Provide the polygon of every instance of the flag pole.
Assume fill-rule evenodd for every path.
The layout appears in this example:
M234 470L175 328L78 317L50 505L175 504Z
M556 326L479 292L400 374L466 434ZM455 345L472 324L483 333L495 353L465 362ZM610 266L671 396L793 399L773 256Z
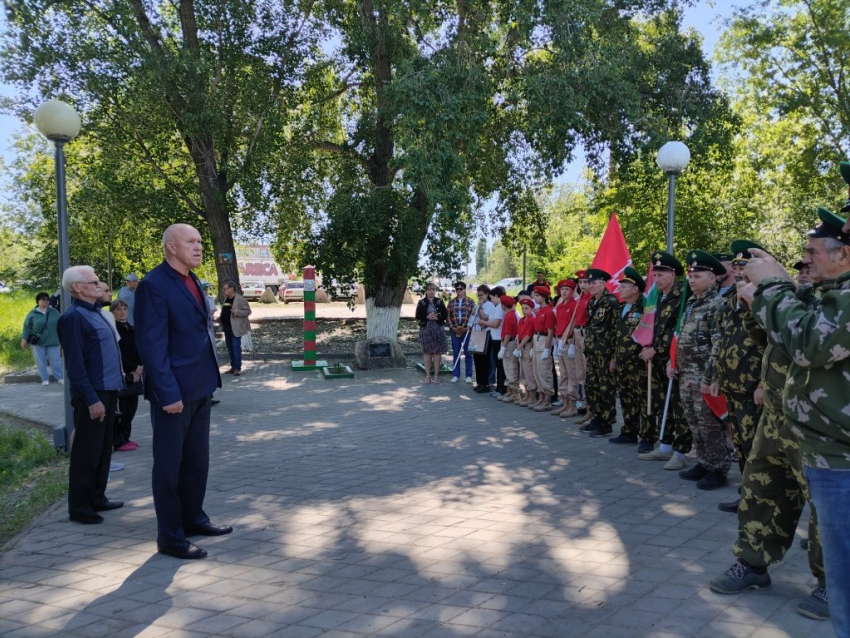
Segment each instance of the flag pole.
M652 414L651 398L652 386L652 360L650 359L647 363L647 414L650 415Z
M672 378L668 380L668 385L660 430L659 441L662 441L664 436L667 417L672 389L673 380Z

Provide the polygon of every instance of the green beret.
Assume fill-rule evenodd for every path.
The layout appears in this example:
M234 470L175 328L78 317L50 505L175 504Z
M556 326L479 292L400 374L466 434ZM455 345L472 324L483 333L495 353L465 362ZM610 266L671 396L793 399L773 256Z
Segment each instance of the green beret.
M733 253L727 252L720 252L716 253L710 253L716 260L721 262L726 261L732 261L735 256Z
M731 245L731 250L734 255L731 263L745 263L754 257L749 251L750 248L765 250L761 245L749 240L734 240Z
M598 280L607 281L611 279L611 275L607 272L601 269L590 268L586 272L587 279L590 281Z
M850 234L843 232L841 228L846 224L846 220L824 208L818 207L818 215L821 221L813 229L808 232L808 236L812 238L832 238L837 240L846 245L850 245Z
M672 271L678 276L682 276L684 273L684 269L681 263L672 255L666 252L658 250L654 252L651 257L652 266L654 270L663 270Z
M624 282L632 283L636 285L640 292L644 292L645 288L645 282L642 276L632 267L626 267L624 271L624 275L621 280L621 283Z
M727 271L717 258L713 255L700 250L693 250L688 252L687 257L688 271L692 272L707 271L719 276L725 275Z

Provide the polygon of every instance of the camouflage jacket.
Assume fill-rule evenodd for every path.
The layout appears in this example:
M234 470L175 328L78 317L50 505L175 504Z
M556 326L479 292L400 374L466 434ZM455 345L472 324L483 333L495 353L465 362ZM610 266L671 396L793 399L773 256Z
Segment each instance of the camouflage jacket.
M718 313L722 310L724 302L716 290L710 290L698 298L696 294L687 301L677 344L677 364L681 375L695 376L700 377L702 383L711 384L705 375L714 343L720 340L721 333L716 320Z
M654 330L653 347L656 353L653 359L653 365L660 365L662 372L670 358L670 350L675 332L681 300L682 286L680 282L676 282L672 290L666 297L660 296L657 304Z
M599 298L592 298L587 307L587 322L585 328L585 352L602 354L610 360L614 357L618 333L619 311L619 302L613 294L605 293Z
M736 287L724 299L724 304L717 316L718 329L722 332L720 339L714 342L705 375L712 383L719 382L722 392L751 397L759 383L762 365L763 347L753 340L744 325L744 318L751 313L748 308L738 302Z
M617 336L615 360L618 365L644 365L639 356L643 346L634 341L632 334L639 325L643 314L643 296L632 304L628 311L624 313L627 303L621 302L618 313L618 327L619 331Z
M765 405L778 412L782 412L782 396L786 382L790 364L790 360L780 348L772 344L767 338L767 334L754 318L751 312L747 312L744 318L744 326L753 341L763 348L763 354L760 379L760 385L763 389Z
M769 278L761 282L755 293L752 309L757 320L766 330L769 338L791 361L783 396L784 413L801 447L805 464L816 468L850 469L850 397L847 390L850 377L850 332L847 318L850 313L850 273L846 273L837 279L802 288L795 296L795 284L781 278Z

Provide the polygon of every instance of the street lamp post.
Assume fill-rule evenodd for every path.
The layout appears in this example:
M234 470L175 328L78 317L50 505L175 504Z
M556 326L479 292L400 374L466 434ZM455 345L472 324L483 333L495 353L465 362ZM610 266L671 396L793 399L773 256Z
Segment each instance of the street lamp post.
M64 144L72 140L79 134L81 127L81 118L70 105L58 100L49 100L39 105L34 114L34 122L39 131L55 144L55 169L58 221L59 273L60 279L70 264L68 240L68 218L67 213ZM54 430L54 442L57 448L69 449L71 433L73 432L73 412L70 400L70 381L67 375L67 365L65 365L64 402L64 411L65 423ZM66 312L70 306L70 296L67 290L62 286L60 296L62 313Z
M671 141L664 144L657 153L656 162L668 177L668 199L667 222L667 252L673 255L674 221L675 191L676 177L685 169L690 160L690 153L688 148L684 143L677 141Z

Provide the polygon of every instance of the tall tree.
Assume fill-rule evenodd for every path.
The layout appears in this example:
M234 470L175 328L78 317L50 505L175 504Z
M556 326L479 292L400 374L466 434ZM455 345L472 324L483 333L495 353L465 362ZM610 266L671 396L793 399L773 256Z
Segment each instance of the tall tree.
M476 275L484 274L488 267L488 260L487 241L481 237L477 243L475 260L476 266Z
M300 131L319 125L320 116L303 107L305 93L321 85L322 75L314 63L320 31L313 15L314 0L275 2L271 0L152 0L5 0L7 25L2 37L2 70L5 80L19 87L22 95L67 96L84 114L84 136L93 139L101 157L117 168L132 162L147 164L156 176L153 187L170 191L184 217L204 220L216 254L234 254L232 224L256 224L256 214L275 205L283 189L267 185L285 182L294 190L301 183L278 172L271 175L266 171L286 165L297 175L301 168L297 146ZM217 267L219 279L238 279L237 263L220 260ZM23 117L30 118L34 100L20 99L14 106ZM137 219L149 220L154 215L136 214ZM294 152L279 153L283 146Z

